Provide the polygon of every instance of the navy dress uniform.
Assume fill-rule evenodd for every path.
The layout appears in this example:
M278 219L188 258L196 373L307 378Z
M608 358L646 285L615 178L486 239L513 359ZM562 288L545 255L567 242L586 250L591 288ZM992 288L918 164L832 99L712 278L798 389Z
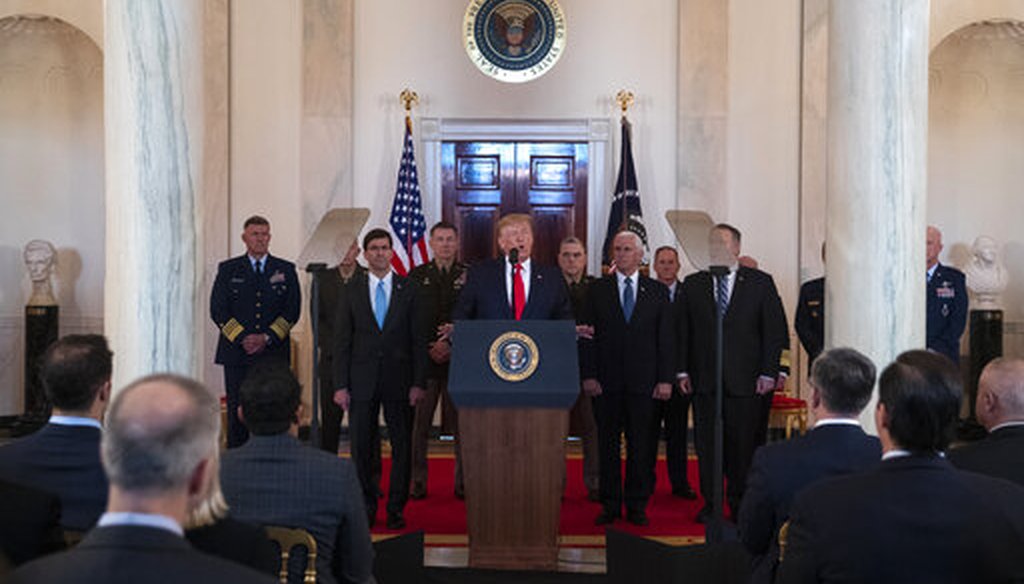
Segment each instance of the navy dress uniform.
M964 274L957 269L937 263L928 278L927 289L927 322L926 326L927 348L947 356L956 364L959 364L960 340L966 326L968 301Z
M300 289L294 263L267 254L258 261L244 255L227 260L219 265L210 300L211 318L220 330L215 362L224 367L228 427L227 442L229 448L239 446L247 440L248 432L237 416L239 389L250 366L261 361L276 359L287 365L290 358L290 331L300 316ZM246 354L242 344L246 336L254 334L266 334L268 341L263 351L252 355Z

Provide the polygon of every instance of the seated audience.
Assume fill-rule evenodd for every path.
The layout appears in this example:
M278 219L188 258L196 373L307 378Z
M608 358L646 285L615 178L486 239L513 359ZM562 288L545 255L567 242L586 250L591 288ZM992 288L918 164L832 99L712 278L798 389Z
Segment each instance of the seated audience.
M31 488L0 480L0 557L5 557L10 565L14 567L33 559L64 548L63 533L59 523L60 513L60 501L56 496Z
M957 428L962 383L957 368L944 355L918 350L904 353L881 373L875 419L883 450L882 462L872 470L820 482L799 493L791 506L790 523L779 566L778 582L870 582L874 584L917 582L960 582L964 583L1017 582L1024 578L1024 488L1004 480L956 470L942 455Z
M1010 480L1024 487L1024 359L998 358L987 365L981 374L976 402L976 416L989 433L983 441L949 451L949 459L957 468Z
M20 484L55 494L61 499L61 523L66 530L85 531L93 526L106 506L108 487L100 460L101 423L110 395L110 381L112 369L112 355L105 338L99 335L69 335L59 340L48 349L41 362L40 378L47 397L53 405L53 413L47 424L37 432L0 448L0 479Z
M867 357L851 348L836 348L823 353L814 362L809 381L812 390L810 398L811 411L816 422L812 430L803 437L762 447L755 454L740 512L738 525L742 542L753 557L752 582L772 582L778 555L776 535L789 516L789 508L794 496L805 487L824 478L865 470L879 463L881 448L878 438L865 434L857 418L870 400L875 382L875 367Z
M254 365L241 387L240 398L240 417L252 436L245 444L224 454L221 473L222 487L226 500L239 520L258 524L305 529L317 542L317 580L323 584L372 582L373 551L359 483L351 462L302 444L296 437L301 404L299 383L286 367L270 363Z
M168 374L145 377L123 389L113 401L102 443L102 459L110 484L107 510L96 525L74 549L27 563L11 575L10 584L104 583L193 584L236 582L271 584L277 580L245 567L195 551L183 537L182 525L208 485L219 428L219 404L205 387L190 379Z

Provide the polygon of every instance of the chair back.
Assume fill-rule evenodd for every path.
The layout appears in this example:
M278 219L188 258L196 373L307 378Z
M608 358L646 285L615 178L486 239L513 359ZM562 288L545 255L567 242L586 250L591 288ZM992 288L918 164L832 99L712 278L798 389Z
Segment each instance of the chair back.
M279 545L281 556L281 567L279 575L279 579L282 584L288 584L289 566L289 559L291 550L297 547L305 547L307 551L307 560L303 580L304 584L317 584L316 567L317 547L316 542L312 535L304 529L275 526L265 526L265 531L269 539Z
M778 562L782 563L784 559L787 543L788 533L790 526L790 521L786 520L781 526L778 533Z

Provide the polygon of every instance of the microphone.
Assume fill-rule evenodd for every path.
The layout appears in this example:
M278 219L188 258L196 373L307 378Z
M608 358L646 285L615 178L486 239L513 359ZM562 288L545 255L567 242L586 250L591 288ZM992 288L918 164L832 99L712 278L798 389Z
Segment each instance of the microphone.
M518 247L514 247L509 250L508 255L509 262L514 265L514 264L519 263L519 251Z

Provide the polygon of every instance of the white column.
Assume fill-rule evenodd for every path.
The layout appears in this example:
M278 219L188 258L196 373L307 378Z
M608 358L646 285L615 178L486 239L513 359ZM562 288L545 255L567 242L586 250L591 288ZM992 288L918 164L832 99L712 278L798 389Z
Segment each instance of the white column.
M106 153L107 263L105 290L105 328L115 354L114 383L116 389L142 374L170 371L195 376L199 374L200 329L198 311L204 309L206 301L198 283L203 278L204 93L203 0L106 0L104 65Z
M904 350L925 346L925 263L924 259L927 145L929 0L843 0L830 2L829 28L826 307L826 347L851 346L870 356L880 371ZM873 430L873 402L861 417L867 429Z

